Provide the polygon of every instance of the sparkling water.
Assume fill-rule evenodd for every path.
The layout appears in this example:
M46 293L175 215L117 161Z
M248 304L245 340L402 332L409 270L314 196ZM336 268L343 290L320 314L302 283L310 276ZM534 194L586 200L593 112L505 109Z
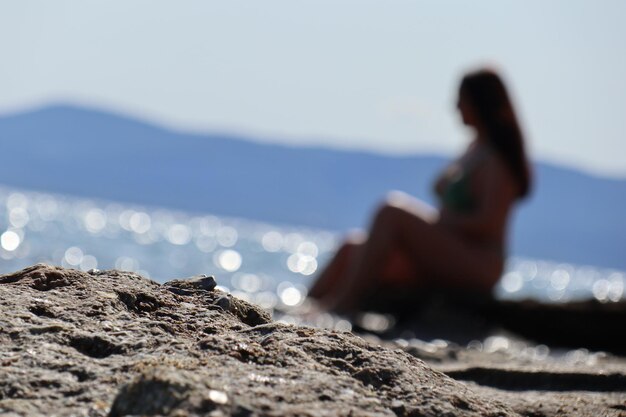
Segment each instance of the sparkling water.
M110 202L0 188L0 273L8 273L38 262L83 270L115 268L135 272L161 282L171 279L203 274L215 275L219 286L237 296L268 309L298 306L305 300L307 290L319 269L331 258L340 241L341 236L328 231L277 225L207 214L196 214ZM503 299L531 298L543 301L559 302L595 298L603 302L615 302L623 299L626 274L622 271L533 259L509 258L505 272L496 289L496 296Z

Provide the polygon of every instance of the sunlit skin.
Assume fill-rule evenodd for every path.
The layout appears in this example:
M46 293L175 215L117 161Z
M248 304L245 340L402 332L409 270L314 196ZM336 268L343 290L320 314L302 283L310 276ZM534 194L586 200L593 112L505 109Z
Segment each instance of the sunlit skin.
M502 159L494 152L484 152L489 145L485 139L486 133L468 100L459 96L458 107L463 123L471 128L473 136L465 152L444 170L433 186L440 191L456 170L465 166L481 155L480 163L471 171L470 190L476 206L469 214L441 207L436 209L419 200L400 192L392 192L376 211L367 237L348 237L308 293L319 301L327 309L345 313L356 311L363 297L374 292L407 289L413 290L441 288L489 293L498 280L503 270L506 231L509 212L519 192L517 183Z

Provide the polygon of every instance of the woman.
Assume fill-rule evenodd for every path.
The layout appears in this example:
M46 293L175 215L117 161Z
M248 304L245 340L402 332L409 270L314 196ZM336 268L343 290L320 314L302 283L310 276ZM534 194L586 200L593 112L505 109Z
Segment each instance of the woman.
M531 185L531 180L521 132L505 87L499 76L491 70L484 69L465 75L460 86L458 106L463 123L474 129L474 136L465 152L444 171L436 182L434 188L440 203L440 209L436 210L405 194L394 192L377 212L366 239L348 239L316 281L309 295L318 299L326 308L345 313L369 307L369 301L384 293L415 294L430 290L459 291L489 294L503 272L508 218L514 202L528 195Z

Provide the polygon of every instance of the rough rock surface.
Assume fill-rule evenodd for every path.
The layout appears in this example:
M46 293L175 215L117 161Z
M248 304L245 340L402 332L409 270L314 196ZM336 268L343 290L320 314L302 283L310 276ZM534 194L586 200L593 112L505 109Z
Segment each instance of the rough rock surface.
M274 323L265 311L217 290L211 277L202 276L159 284L129 272L111 271L87 273L37 264L16 273L0 276L0 414L8 416L37 415L76 415L101 416L152 415L183 416L259 415L278 416L300 415L407 416L550 416L555 415L623 416L626 412L625 366L619 360L607 363L607 368L583 370L582 383L559 390L552 385L535 384L541 374L521 379L502 364L470 351L380 345L348 333ZM543 368L519 368L518 374L541 372L549 376L562 372ZM503 385L507 377L513 381L529 380L525 385ZM607 374L609 382L598 382ZM501 374L491 372L501 366ZM429 360L431 367L418 357Z

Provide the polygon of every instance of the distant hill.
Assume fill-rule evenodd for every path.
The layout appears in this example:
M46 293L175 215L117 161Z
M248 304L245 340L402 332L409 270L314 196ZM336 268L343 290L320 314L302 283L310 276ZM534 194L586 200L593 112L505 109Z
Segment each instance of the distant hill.
M57 106L0 118L0 183L11 186L60 193L248 218L271 222L340 230L366 225L370 212L389 189L398 189L431 201L430 182L447 161L443 157L431 155L399 157L316 148L301 148L262 144L243 138L225 135L201 135L176 132L118 115L94 110L65 106ZM511 248L512 254L576 263L626 269L626 181L598 178L572 170L539 163L535 168L537 186L532 197L518 211L513 226Z

